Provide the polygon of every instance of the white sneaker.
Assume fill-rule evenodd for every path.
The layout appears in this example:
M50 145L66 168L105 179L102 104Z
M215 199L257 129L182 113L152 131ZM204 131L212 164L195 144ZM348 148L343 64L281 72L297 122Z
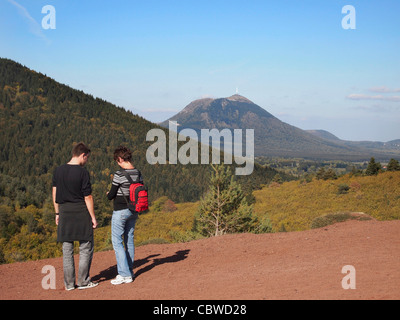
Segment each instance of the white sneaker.
M116 285L117 285L125 283L129 283L133 282L133 280L131 276L125 277L123 277L119 275L117 275L117 277L115 279L111 280L111 284Z
M97 286L99 284L97 283L89 282L87 285L83 286L78 286L79 291L80 290L92 288Z

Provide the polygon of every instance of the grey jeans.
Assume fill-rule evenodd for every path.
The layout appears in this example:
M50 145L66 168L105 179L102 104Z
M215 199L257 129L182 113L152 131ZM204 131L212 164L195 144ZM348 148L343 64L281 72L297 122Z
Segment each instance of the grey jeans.
M92 241L79 241L80 244L79 249L79 262L78 281L77 283L78 287L87 285L90 281L89 273L93 256L94 248ZM65 287L68 289L75 287L75 274L74 251L74 242L63 242L63 259L64 281Z

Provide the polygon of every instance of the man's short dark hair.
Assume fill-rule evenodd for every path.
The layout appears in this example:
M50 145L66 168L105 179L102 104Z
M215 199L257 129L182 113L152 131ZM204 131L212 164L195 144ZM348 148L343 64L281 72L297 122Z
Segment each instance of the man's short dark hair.
M73 147L72 152L72 156L74 157L78 157L82 154L88 155L91 151L83 142L80 142Z
M132 157L132 152L127 148L123 146L120 146L116 148L114 152L114 160L117 161L119 157L125 161L131 161Z

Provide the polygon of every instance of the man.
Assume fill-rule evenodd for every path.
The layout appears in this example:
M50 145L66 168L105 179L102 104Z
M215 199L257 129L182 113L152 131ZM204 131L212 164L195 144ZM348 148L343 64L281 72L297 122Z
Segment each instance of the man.
M93 199L89 173L84 167L88 160L90 153L90 149L83 143L78 143L73 147L71 160L68 163L56 168L53 177L53 187L52 194L56 217L55 220L58 227L57 234L57 241L63 243L63 258L64 280L65 287L67 291L75 289L75 282L74 247L74 241L79 241L80 245L79 250L79 264L78 279L77 283L78 289L82 289L93 288L99 284L91 282L89 274L94 248L93 231L97 226L97 222L95 216Z

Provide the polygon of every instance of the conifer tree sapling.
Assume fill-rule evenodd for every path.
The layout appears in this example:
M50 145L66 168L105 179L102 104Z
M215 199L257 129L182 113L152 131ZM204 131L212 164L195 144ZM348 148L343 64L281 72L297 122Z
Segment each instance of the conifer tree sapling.
M213 171L210 180L209 191L201 200L195 220L195 230L205 236L218 236L229 233L250 232L266 232L270 230L270 226L266 224L260 223L257 217L253 215L253 206L248 204L245 195L228 166L220 165L217 166L211 165Z

